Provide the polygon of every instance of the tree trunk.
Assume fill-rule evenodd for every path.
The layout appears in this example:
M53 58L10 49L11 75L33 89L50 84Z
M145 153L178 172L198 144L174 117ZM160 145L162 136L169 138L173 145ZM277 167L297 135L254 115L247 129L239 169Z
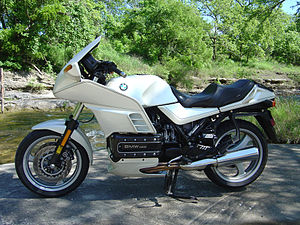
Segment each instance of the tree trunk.
M217 55L216 56L217 52L217 50L216 47L217 49L216 42L216 36L214 36L213 39L213 60L216 61Z

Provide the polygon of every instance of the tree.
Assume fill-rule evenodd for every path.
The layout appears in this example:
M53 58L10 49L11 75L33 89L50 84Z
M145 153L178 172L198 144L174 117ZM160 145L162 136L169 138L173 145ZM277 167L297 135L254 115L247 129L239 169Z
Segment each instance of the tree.
M197 0L198 7L202 14L209 17L213 28L210 33L211 41L210 45L212 46L214 54L212 59L216 60L218 55L224 54L229 56L229 58L239 61L243 60L247 61L251 58L256 57L263 57L267 54L271 54L274 44L274 37L276 34L276 28L280 19L284 14L281 12L280 7L284 0Z
M206 25L204 21L194 7L177 0L149 0L140 2L137 7L129 9L119 27L114 27L111 33L111 37L117 41L121 40L122 44L126 46L124 49L129 53L137 55L142 57L151 64L161 63L168 67L169 71L169 81L175 83L183 81L182 70L186 70L186 67L194 67L199 68L211 57L211 53L203 41L205 34L204 29Z
M289 64L300 65L300 34L298 30L297 29L297 19L296 17L290 18L292 17L288 17L283 25L283 23L282 22L280 28L278 25L278 29L276 35L274 39L275 40L274 49L272 52L272 57L281 62Z
M81 1L70 0L72 1L46 0L41 1L37 0L23 0L25 1L10 0L10 4L5 6L5 10L1 10L3 20L2 25L3 29L0 30L0 66L7 67L12 67L15 69L25 69L34 64L42 66L47 66L51 70L53 65L57 72L70 57L98 35L100 35L103 22L103 17L102 13L105 12L103 3L95 3L93 0ZM67 48L67 45L72 47Z

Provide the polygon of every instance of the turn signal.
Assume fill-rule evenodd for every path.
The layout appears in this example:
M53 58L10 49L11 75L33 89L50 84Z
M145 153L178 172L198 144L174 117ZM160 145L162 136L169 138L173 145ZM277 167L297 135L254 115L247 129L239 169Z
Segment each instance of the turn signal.
M277 101L273 100L272 105L272 107L275 107L276 106L276 102Z
M66 73L70 70L72 69L72 65L68 65L64 70L65 74Z

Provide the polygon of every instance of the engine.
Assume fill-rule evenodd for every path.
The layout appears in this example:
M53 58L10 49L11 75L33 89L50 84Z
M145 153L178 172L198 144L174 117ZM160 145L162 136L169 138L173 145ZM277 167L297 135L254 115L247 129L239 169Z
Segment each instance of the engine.
M110 149L112 154L110 156L111 159L116 162L122 158L139 158L160 157L162 150L162 140L161 135L134 135L116 134L112 134L108 139L108 146Z
M180 126L173 124L161 115L152 111L152 112L148 114L152 122L158 133L156 135L126 134L113 134L108 138L107 143L111 153L110 158L115 162L119 161L122 158L159 158L160 162L167 162L181 155L193 161L208 157L211 157L218 154L219 149L212 147L214 140L216 137L212 131L206 129L205 120L187 124Z

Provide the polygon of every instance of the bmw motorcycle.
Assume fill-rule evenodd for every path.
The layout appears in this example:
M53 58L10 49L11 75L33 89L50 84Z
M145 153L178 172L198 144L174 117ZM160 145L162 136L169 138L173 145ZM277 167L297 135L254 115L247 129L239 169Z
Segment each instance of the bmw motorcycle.
M273 127L275 123L268 108L275 106L275 96L273 91L260 84L250 80L239 80L229 85L221 85L213 83L207 86L203 92L195 95L189 95L181 92L169 85L161 77L150 75L138 75L126 76L113 62L97 60L90 53L99 45L100 37L92 42L67 63L58 75L53 92L56 97L78 102L72 115L66 120L51 120L35 125L30 133L23 139L17 150L15 160L15 167L19 178L26 187L37 194L48 197L55 197L64 195L76 189L84 180L93 161L93 151L88 138L80 128L79 117L84 107L92 111L103 132L106 139L109 164L108 172L121 176L132 177L165 177L165 191L167 195L174 195L176 180L179 170L203 170L209 179L216 184L228 188L238 188L248 185L259 177L267 163L268 149L266 138L276 142L276 135ZM265 134L261 132L259 128L243 118L250 116L255 117ZM107 80L107 75L114 72L121 76Z

